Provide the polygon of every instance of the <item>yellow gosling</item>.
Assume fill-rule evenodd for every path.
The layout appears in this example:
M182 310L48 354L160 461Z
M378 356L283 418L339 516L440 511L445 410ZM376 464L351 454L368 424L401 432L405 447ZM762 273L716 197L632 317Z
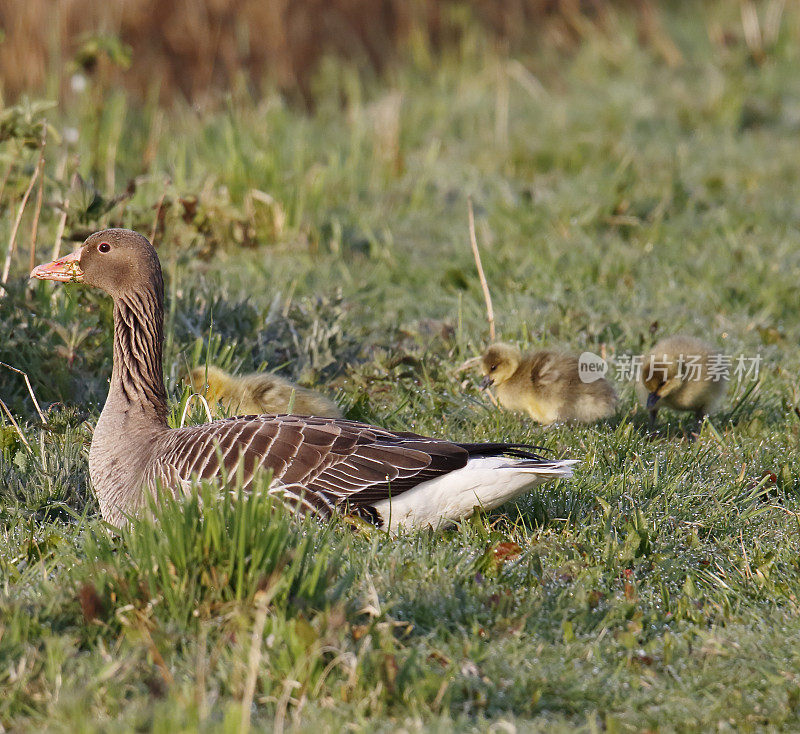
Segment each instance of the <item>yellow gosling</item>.
M300 415L313 415L323 417L341 417L341 411L333 401L311 390L297 386L286 380L273 374L255 373L238 376L234 376L215 366L201 366L190 371L188 379L193 391L203 395L211 405L218 403L234 414L280 414L289 412L290 404L294 395L291 412Z
M604 377L591 382L583 382L579 377L578 359L573 355L557 351L543 350L524 355L516 347L498 342L490 346L481 357L483 387L494 386L497 398L501 405L509 410L525 412L536 421L546 425L557 422L568 421L587 423L611 416L616 410L617 396L611 384Z
M650 414L651 423L655 422L659 408L669 408L673 410L694 412L698 420L715 410L727 391L728 381L720 360L721 352L701 339L679 335L660 340L643 358L641 380L637 387L637 393Z

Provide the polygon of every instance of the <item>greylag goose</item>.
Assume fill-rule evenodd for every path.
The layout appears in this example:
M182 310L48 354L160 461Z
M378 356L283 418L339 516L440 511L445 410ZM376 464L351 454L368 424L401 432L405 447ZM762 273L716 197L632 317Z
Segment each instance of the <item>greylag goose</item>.
M78 281L100 288L112 297L114 308L113 368L108 396L92 437L88 469L105 521L120 527L138 514L158 485L169 487L176 496L190 492L193 480L217 478L243 482L247 488L260 470L273 470L271 490L296 506L324 515L336 513L356 515L387 529L438 526L468 517L477 506L491 510L545 480L571 476L572 461L544 459L518 445L503 443L459 443L403 432L396 432L345 419L283 415L249 415L171 430L167 423L167 400L162 371L163 312L163 281L158 255L148 240L133 230L111 229L92 234L78 251L32 270L31 277L67 282Z
M334 402L314 391L298 386L274 374L254 373L238 376L232 375L218 367L210 365L197 367L189 372L188 379L193 391L204 396L212 404L220 404L230 411L248 414L261 414L282 413L288 410L291 403L293 413L301 415L314 415L322 417L341 417L341 412Z
M591 422L613 415L617 404L617 396L611 384L602 376L589 383L580 380L578 359L573 355L555 351L543 350L524 355L513 345L498 343L490 346L481 357L484 387L494 386L498 401L506 409L526 412L536 421L545 425L560 421Z
M658 411L662 406L678 411L692 411L700 421L715 409L726 393L729 378L725 371L723 355L717 349L700 339L693 337L679 335L659 340L643 359L640 383L636 384L639 398L649 411L651 423L655 423Z

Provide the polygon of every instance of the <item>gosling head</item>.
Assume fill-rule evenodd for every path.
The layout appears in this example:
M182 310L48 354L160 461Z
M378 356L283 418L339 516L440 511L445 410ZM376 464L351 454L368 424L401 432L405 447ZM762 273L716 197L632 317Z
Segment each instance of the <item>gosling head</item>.
M642 366L642 381L648 393L646 406L649 411L657 408L660 401L682 385L683 379L680 362L666 355L662 359L654 356Z
M91 234L81 248L66 256L49 263L37 266L31 273L31 277L66 282L80 282L102 289L115 299L131 292L154 289L163 299L163 283L161 270L156 251L145 237L131 230L119 229L109 229Z
M511 378L518 368L522 358L520 350L514 346L502 343L498 343L490 346L481 357L481 363L483 378L480 386L484 388L494 385L499 385Z
M224 387L229 380L229 376L224 371L213 365L204 365L192 369L184 379L190 383L192 391L203 396L208 400L212 402L216 402Z

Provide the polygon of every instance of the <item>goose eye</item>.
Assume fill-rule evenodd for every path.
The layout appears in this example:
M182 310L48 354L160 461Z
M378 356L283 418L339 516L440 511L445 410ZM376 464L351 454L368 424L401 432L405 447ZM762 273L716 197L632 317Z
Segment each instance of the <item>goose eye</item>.
M108 253L111 249L110 245L106 242L101 242L98 246L97 248L99 252L104 253Z

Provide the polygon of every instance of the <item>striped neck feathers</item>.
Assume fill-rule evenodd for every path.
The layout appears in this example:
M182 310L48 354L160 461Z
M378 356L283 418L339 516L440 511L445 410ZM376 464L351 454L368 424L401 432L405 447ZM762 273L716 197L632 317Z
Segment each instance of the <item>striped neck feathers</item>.
M162 366L163 322L163 285L160 281L147 288L138 289L117 297L114 302L114 328L113 367L110 396L123 409L140 407L146 416L166 427L167 405Z

